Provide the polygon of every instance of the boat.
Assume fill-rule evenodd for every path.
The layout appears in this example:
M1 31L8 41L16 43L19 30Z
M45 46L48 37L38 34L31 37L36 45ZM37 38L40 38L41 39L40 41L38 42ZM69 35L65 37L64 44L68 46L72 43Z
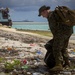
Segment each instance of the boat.
M9 14L9 9L7 8L3 9L5 8L0 8L0 24L4 25L9 26L11 27L12 25L12 21Z

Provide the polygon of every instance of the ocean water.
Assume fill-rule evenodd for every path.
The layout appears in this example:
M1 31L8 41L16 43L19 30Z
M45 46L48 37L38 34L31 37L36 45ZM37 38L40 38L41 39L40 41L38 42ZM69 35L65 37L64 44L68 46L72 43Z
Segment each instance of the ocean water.
M34 30L40 30L49 31L49 27L47 22L13 22L12 28L21 29ZM75 25L73 28L75 34Z
M48 31L49 30L48 23L44 22L13 22L13 23L12 27L15 28L19 29L23 29L36 30L41 30Z

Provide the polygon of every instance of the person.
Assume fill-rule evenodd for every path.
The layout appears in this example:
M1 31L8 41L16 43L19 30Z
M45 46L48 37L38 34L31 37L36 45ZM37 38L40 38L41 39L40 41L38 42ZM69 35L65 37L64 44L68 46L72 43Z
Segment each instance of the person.
M53 35L53 46L52 47L53 51L53 55L55 59L55 66L49 70L52 71L56 71L63 70L63 67L68 66L66 65L70 66L69 60L69 56L67 50L68 45L70 36L72 35L73 31L73 26L70 26L60 23L57 22L53 14L53 11L51 11L49 6L43 5L43 6L39 8L39 16L38 14L39 18L41 16L47 19L48 21L49 27ZM61 63L64 61L64 64Z

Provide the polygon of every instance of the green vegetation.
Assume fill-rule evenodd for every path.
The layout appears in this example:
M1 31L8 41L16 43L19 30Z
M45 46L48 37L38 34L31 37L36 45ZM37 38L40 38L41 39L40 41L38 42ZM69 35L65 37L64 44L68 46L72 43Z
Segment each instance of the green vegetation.
M0 63L4 62L5 59L1 57L0 58Z
M45 36L52 36L52 33L50 31L46 31L38 30L30 30L20 29L16 29L19 31L29 32L34 33Z
M9 62L6 62L4 65L5 69L10 70L12 70L20 65L21 62L18 60L13 60L13 63Z

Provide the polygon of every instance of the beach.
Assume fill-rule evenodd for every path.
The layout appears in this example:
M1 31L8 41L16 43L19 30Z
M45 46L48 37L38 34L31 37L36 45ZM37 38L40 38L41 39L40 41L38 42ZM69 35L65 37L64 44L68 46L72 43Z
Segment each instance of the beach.
M47 52L44 46L46 43L47 42L51 39L53 38L51 37L45 36L33 33L28 32L18 31L16 29L12 28L0 27L0 57L3 58L8 62L13 62L13 60L17 60L16 59L20 61L20 62L24 60L27 62L25 63L21 63L23 64L18 67L22 68L21 67L24 69L24 73L27 73L25 74L27 75L36 75L34 74L39 75L47 75L44 73L46 73L48 69L45 67L43 66L45 65L44 60L43 62L46 52ZM70 39L69 41L68 50L69 54L71 58L75 58L75 53L74 55L75 49L75 35L73 34ZM16 75L17 71L18 73L18 75L19 75L19 70L18 72L16 68L15 67L12 71L12 74L10 75ZM1 66L0 64L0 69L1 68L3 68L4 70L5 66L4 68L5 61L3 62L4 61L0 62ZM0 70L1 73L2 71L2 69L1 69ZM13 74L14 72L15 70L15 74ZM24 74L22 74L22 75L26 75ZM27 74L28 73L30 74Z

